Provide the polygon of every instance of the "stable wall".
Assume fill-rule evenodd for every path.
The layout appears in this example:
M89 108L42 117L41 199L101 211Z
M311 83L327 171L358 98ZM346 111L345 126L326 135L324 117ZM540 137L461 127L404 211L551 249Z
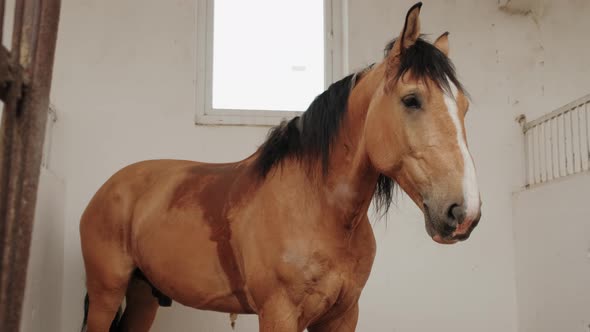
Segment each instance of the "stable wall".
M590 327L590 209L589 205L590 189L590 173L576 175L514 194L514 223L516 274L520 332L588 331Z
M62 180L46 168L42 168L40 176L34 225L31 243L25 294L21 322L21 332L61 331L61 304L62 292L64 245L64 219L65 197L65 186Z
M269 128L194 126L196 29L194 0L156 1L81 0L63 2L52 96L52 100L62 113L55 127L54 147L51 160L59 176L65 178L66 194L63 289L61 326L63 331L75 331L81 322L84 291L84 274L79 242L78 224L81 213L95 191L116 170L135 161L153 158L178 158L217 162L241 159L252 153L263 140ZM525 76L521 64L530 60L534 41L527 37L535 28L534 22L497 11L497 1L429 1L423 6L422 29L434 38L446 30L451 31L451 54L463 82L471 93L472 105L466 123L470 147L477 167L483 204L483 219L469 241L453 246L439 246L427 237L420 211L402 194L386 220L375 221L378 251L373 272L361 300L359 331L456 331L507 332L516 331L517 320L513 246L511 193L520 181L518 164L520 132L513 120L512 102L518 94L512 85L516 77ZM381 58L384 44L400 32L406 11L413 2L382 0L348 0L348 28L347 59L351 70L359 69ZM172 309L160 309L153 331L229 331L228 315L193 310L174 303ZM257 318L240 316L237 331L257 331Z
M524 190L517 189L513 197L513 213L516 279L520 332L590 331L590 204L590 173L584 173ZM525 114L530 121L589 93L590 53L588 34L590 30L590 1L573 0L569 1L544 1L541 15L535 19L534 29L527 33L527 40L531 41L530 58L520 64L523 70L516 74L512 87L519 97L513 103L514 115ZM522 164L522 154L517 161ZM532 17L522 18L532 21Z
M590 31L590 1L584 0L543 0L542 14L538 17L526 16L518 16L522 22L530 22L530 27L523 36L527 46L527 56L520 58L517 64L520 70L513 72L509 81L509 87L517 97L510 100L515 116L519 114L525 114L530 121L572 101L590 93L589 75L590 69L590 49L588 32ZM510 48L502 51L502 53L511 53Z

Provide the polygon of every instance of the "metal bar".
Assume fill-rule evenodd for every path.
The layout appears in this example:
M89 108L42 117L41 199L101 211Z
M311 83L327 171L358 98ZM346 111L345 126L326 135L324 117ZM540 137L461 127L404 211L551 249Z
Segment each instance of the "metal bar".
M562 128L561 124L563 123L563 115L559 115L556 117L557 125L557 130L558 140L557 144L558 148L558 153L559 173L558 173L560 177L564 174L563 169L564 169L562 161L564 160L565 152L561 144L563 140L560 138L564 135L562 134L566 131ZM561 157L563 156L564 158Z
M580 151L582 167L582 171L586 171L589 167L588 162L588 148L587 141L590 134L587 127L587 114L585 108L586 104L585 104L579 108L579 118L580 116L579 122L581 135L580 136Z
M538 167L537 158L538 151L537 150L537 139L536 130L537 129L533 128L530 132L531 136L531 184L538 182L536 177L537 175L537 171Z
M570 121L570 132L571 154L572 161L571 166L571 174L575 174L576 172L576 167L577 163L576 156L576 142L575 121L574 123L575 117L575 107L568 112Z
M0 155L2 158L0 161L0 217L7 220L8 216L9 182L11 175L10 170L13 159L13 146L19 144L14 142L17 119L17 114L16 109L21 94L17 91L18 83L12 81L9 86L5 101L4 109L0 126ZM9 57L9 67L14 66L18 61L20 54L22 23L24 8L24 0L17 0L15 4L13 29L12 46L11 53ZM0 222L0 239L4 239L7 233L10 233L10 224L7 222ZM8 250L6 245L0 247L0 260L4 255L4 251Z
M3 39L4 23L5 5L5 0L0 0L0 45L2 45Z
M525 167L524 171L525 181L525 187L527 187L531 184L530 182L529 175L530 171L529 169L530 165L529 146L529 141L530 133L524 133L524 149L525 161L524 165Z
M558 157L559 159L557 148L557 142L559 139L557 135L557 124L556 117L551 123L551 154L552 158L551 161L553 166L552 167L552 175L553 179L555 179L559 177L558 172L559 172Z
M585 149L585 145L584 144L588 133L585 132L581 121L586 120L584 119L582 114L584 111L583 106L585 105L580 105L576 110L578 122L578 153L580 161L579 165L580 169L579 168L580 172L585 169L584 168L584 158L585 156L583 150Z
M0 45L0 99L6 102L9 92L11 83L15 80L14 76L13 61L11 61L10 54L8 50L6 50L4 46Z
M526 122L526 116L523 114L521 114L514 119L520 124L523 135L524 151L524 180L525 178L524 185L526 189L531 183L529 176L530 174L530 161L529 150L530 152L529 145L529 137L531 137L531 133L527 133L524 129L524 125Z
M0 160L0 190L0 216L6 216L7 210L8 179L10 178L9 170L12 157L12 150L16 116L16 111L17 103L20 97L20 83L13 80L11 83L5 98L4 110L0 126L0 156L2 156L2 160ZM9 65L13 67L17 64L20 56L20 48L21 42L22 24L24 9L24 0L16 0L14 11L13 33L11 50L9 58ZM4 232L4 225L0 223L0 237ZM0 258L2 255L2 248L0 248Z
M586 120L586 126L587 138L586 136L587 142L587 146L586 157L588 161L589 165L590 163L590 108L588 107L590 104L590 103L585 103L584 108L585 108Z
M13 29L12 46L11 51L15 59L19 59L21 51L21 39L23 27L24 14L25 0L16 0L14 18Z
M541 178L541 164L540 159L541 161L540 152L540 145L539 141L540 133L540 127L536 125L533 129L534 135L534 143L533 141L535 154L534 165L535 169L534 170L534 174L535 178L534 179L535 183L540 183L542 179Z
M570 157L568 146L568 142L567 135L568 132L567 127L567 119L568 115L567 113L563 113L563 149L564 161L563 176L568 176L569 174L569 166L568 161Z
M0 204L5 204L0 211L0 244L0 267L2 271L0 281L0 331L19 331L19 327L23 300L37 189L49 98L59 16L60 0L26 0L17 2L13 43L13 59L17 59L24 67L28 80L21 99L14 95L10 96L11 107L2 114L8 114L10 128L2 127L8 133L10 139L1 141L2 162L3 166L0 185Z
M541 131L542 135L541 139L543 152L543 159L541 162L543 165L543 181L549 181L549 165L547 162L547 122L543 122L542 124L541 122Z
M549 181L553 180L553 166L554 168L553 159L553 121L547 121L545 125L545 131L547 132L545 136L546 140L547 149L546 154L547 152L547 158L545 158L547 161L547 181Z

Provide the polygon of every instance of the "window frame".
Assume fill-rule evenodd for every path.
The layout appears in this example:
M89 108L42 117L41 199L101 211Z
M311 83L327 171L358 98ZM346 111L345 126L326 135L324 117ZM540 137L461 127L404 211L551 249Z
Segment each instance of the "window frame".
M213 48L213 0L196 0L197 38L196 61L196 110L195 123L199 125L237 125L260 126L271 126L279 124L282 120L291 118L300 115L302 111L261 110L245 109L213 109L212 104ZM324 83L325 89L332 83L341 78L343 71L343 2L339 0L324 0L324 6Z

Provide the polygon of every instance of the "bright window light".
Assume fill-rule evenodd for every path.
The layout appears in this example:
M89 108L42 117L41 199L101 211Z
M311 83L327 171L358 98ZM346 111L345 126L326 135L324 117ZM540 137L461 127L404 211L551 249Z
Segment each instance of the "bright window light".
M316 96L325 90L324 1L318 0L215 0L213 10L213 50L212 109L282 111L304 111Z

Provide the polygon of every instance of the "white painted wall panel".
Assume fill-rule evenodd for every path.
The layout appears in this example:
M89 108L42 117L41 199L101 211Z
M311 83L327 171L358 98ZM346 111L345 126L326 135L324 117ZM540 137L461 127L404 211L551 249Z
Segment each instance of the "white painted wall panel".
M28 269L25 295L21 323L21 332L53 332L61 331L61 305L64 261L63 262L65 191L65 185L57 176L46 169L42 169L40 178L32 239Z
M532 188L514 195L515 259L520 332L553 332L558 331L587 332L590 326L590 173L583 173Z

